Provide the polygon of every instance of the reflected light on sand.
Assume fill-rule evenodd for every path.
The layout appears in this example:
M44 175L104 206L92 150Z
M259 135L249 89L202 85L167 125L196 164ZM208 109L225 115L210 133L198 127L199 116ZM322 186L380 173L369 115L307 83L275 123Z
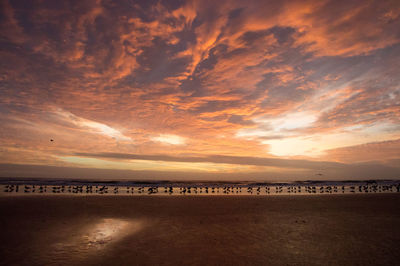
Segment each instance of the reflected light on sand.
M140 230L143 226L142 222L138 221L129 221L125 220L117 219L106 218L101 220L100 222L90 226L83 236L83 242L89 246L100 248L107 244L117 241Z
M86 259L91 256L98 254L103 251L127 237L131 236L144 228L148 224L142 220L132 219L128 220L112 218L104 218L94 223L86 224L80 229L72 232L69 238L65 239L62 241L54 244L50 250L51 257L55 260L63 261L68 259L68 260L73 262L73 264Z

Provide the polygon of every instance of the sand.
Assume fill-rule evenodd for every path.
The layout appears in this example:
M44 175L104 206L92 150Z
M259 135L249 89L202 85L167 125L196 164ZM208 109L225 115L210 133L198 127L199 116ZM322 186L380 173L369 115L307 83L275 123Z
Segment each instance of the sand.
M2 229L0 245L0 264L9 265L395 265L400 263L400 195L393 194L375 195L290 196L256 197L252 196L230 197L122 197L25 196L21 197L0 197L0 224Z

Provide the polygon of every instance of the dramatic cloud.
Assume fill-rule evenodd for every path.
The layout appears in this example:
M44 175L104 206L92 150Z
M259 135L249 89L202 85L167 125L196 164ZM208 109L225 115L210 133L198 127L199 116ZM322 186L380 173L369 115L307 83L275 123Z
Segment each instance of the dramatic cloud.
M7 164L23 164L161 171L201 171L255 173L269 171L295 176L294 168L304 177L316 170L313 165L334 164L338 174L347 175L353 170L362 178L382 167L392 167L389 173L395 173L400 155L395 152L400 133L400 2L395 0L385 1L284 0L280 1L233 0L211 1L188 0L178 1L118 1L98 0L70 1L6 1L1 2L0 31L0 162ZM332 172L330 178L340 178Z

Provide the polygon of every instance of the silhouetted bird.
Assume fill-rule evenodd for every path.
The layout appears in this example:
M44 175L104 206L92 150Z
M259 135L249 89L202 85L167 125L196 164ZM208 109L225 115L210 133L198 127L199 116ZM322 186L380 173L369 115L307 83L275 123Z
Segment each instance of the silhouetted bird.
M51 139L49 140L52 142L55 140Z

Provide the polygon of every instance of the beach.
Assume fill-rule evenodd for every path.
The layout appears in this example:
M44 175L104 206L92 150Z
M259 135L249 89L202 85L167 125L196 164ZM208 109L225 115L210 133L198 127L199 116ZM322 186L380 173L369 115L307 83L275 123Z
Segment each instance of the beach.
M7 265L397 265L400 259L400 194L382 194L291 196L161 196L154 197L104 196L32 196L0 197L1 227L0 264Z

